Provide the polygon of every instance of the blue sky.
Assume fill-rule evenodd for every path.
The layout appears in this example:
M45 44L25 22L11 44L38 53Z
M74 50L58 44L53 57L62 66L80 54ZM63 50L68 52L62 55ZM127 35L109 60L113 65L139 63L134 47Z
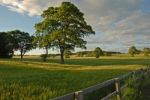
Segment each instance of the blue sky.
M87 46L88 50L92 50L97 46L101 47L102 49L107 50L126 52L128 47L134 45L140 49L146 47L150 47L150 40L149 42L150 36L150 0L64 0L66 1L70 1L76 5L82 12L84 12L86 20L93 28L96 32L96 35L85 38L88 42ZM23 31L29 32L30 34L34 34L35 30L34 27L35 23L39 22L41 20L40 15L44 9L45 9L49 6L59 6L62 1L65 1L63 0L0 0L0 31L8 31L16 29L19 29ZM31 54L36 53L40 53L44 52L41 50L35 50L31 52L29 53Z
M26 14L21 14L10 10L6 7L4 6L0 6L0 13L1 11L0 20L0 31L6 31L10 30L19 29L30 33L33 34L35 30L34 28L34 24L40 21L41 20L40 17L32 16L30 16Z

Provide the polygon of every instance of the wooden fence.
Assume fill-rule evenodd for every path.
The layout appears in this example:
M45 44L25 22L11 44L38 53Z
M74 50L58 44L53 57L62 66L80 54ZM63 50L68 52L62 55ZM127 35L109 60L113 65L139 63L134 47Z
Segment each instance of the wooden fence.
M108 93L108 95L107 95L100 100L110 100L111 98L116 96L117 98L117 100L122 100L121 93L121 92L127 85L125 84L121 85L121 81L124 80L125 80L132 76L133 77L138 74L141 73L150 72L150 69L148 68L146 69L142 69L131 72L129 72L129 73L122 76L116 77L118 78L111 79L97 85L89 87L85 89L75 92L59 97L52 99L53 100L84 100L84 95L87 94L88 94L101 89L106 87L109 86L115 85L115 89L112 93Z

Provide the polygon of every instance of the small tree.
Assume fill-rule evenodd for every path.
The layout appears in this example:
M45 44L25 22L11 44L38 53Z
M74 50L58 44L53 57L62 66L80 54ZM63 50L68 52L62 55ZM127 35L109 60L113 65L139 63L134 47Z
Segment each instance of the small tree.
M144 47L143 52L145 56L149 56L150 52L150 48L145 48Z
M138 51L135 46L133 46L129 48L128 52L131 56L135 57L133 56L138 53Z
M12 44L13 42L13 47L15 50L19 50L20 52L21 59L23 59L24 54L28 51L34 48L36 46L34 45L33 44L34 36L30 36L29 33L25 32L21 32L20 30L13 30L15 31L10 31L9 33L12 37L12 42L13 40Z
M104 55L102 49L98 47L96 47L94 51L95 57L98 58L103 55Z

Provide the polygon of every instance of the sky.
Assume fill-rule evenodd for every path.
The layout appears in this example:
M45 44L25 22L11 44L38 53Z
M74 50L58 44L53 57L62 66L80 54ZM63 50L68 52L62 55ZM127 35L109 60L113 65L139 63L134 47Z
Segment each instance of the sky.
M0 0L0 31L8 31L12 30L19 29L23 31L28 32L31 34L35 33L34 25L37 23L42 20L40 16L41 15L43 10L47 9L47 7L52 6L58 6L64 1L69 1L73 3L85 14L84 16L88 24L90 24L93 28L96 33L95 35L92 35L86 38L87 42L87 50L92 50L96 47L100 47L104 50L109 51L128 52L127 51L130 46L135 46L139 49L141 49L145 47L150 47L150 0ZM37 50L39 49L28 52L31 54L39 54L43 52L43 50ZM81 49L77 49L77 51L79 50Z

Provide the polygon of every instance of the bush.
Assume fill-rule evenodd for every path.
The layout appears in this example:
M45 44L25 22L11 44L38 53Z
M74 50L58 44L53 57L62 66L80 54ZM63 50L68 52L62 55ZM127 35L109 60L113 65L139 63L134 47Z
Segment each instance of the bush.
M124 93L123 97L126 99L124 100L145 100L143 95L142 92L143 87L147 84L149 79L150 79L149 75L150 77L150 75L145 72L140 73L142 74L137 75L134 77L129 78L127 82L127 88L125 88L123 92L124 92L123 95Z
M126 100L142 100L143 99L141 91L141 86L140 82L137 82L137 80L132 79L134 78L130 78L128 81L128 85L126 89L125 87L124 95Z
M42 60L43 61L47 61L47 56L48 58L47 54L41 54L40 56Z

